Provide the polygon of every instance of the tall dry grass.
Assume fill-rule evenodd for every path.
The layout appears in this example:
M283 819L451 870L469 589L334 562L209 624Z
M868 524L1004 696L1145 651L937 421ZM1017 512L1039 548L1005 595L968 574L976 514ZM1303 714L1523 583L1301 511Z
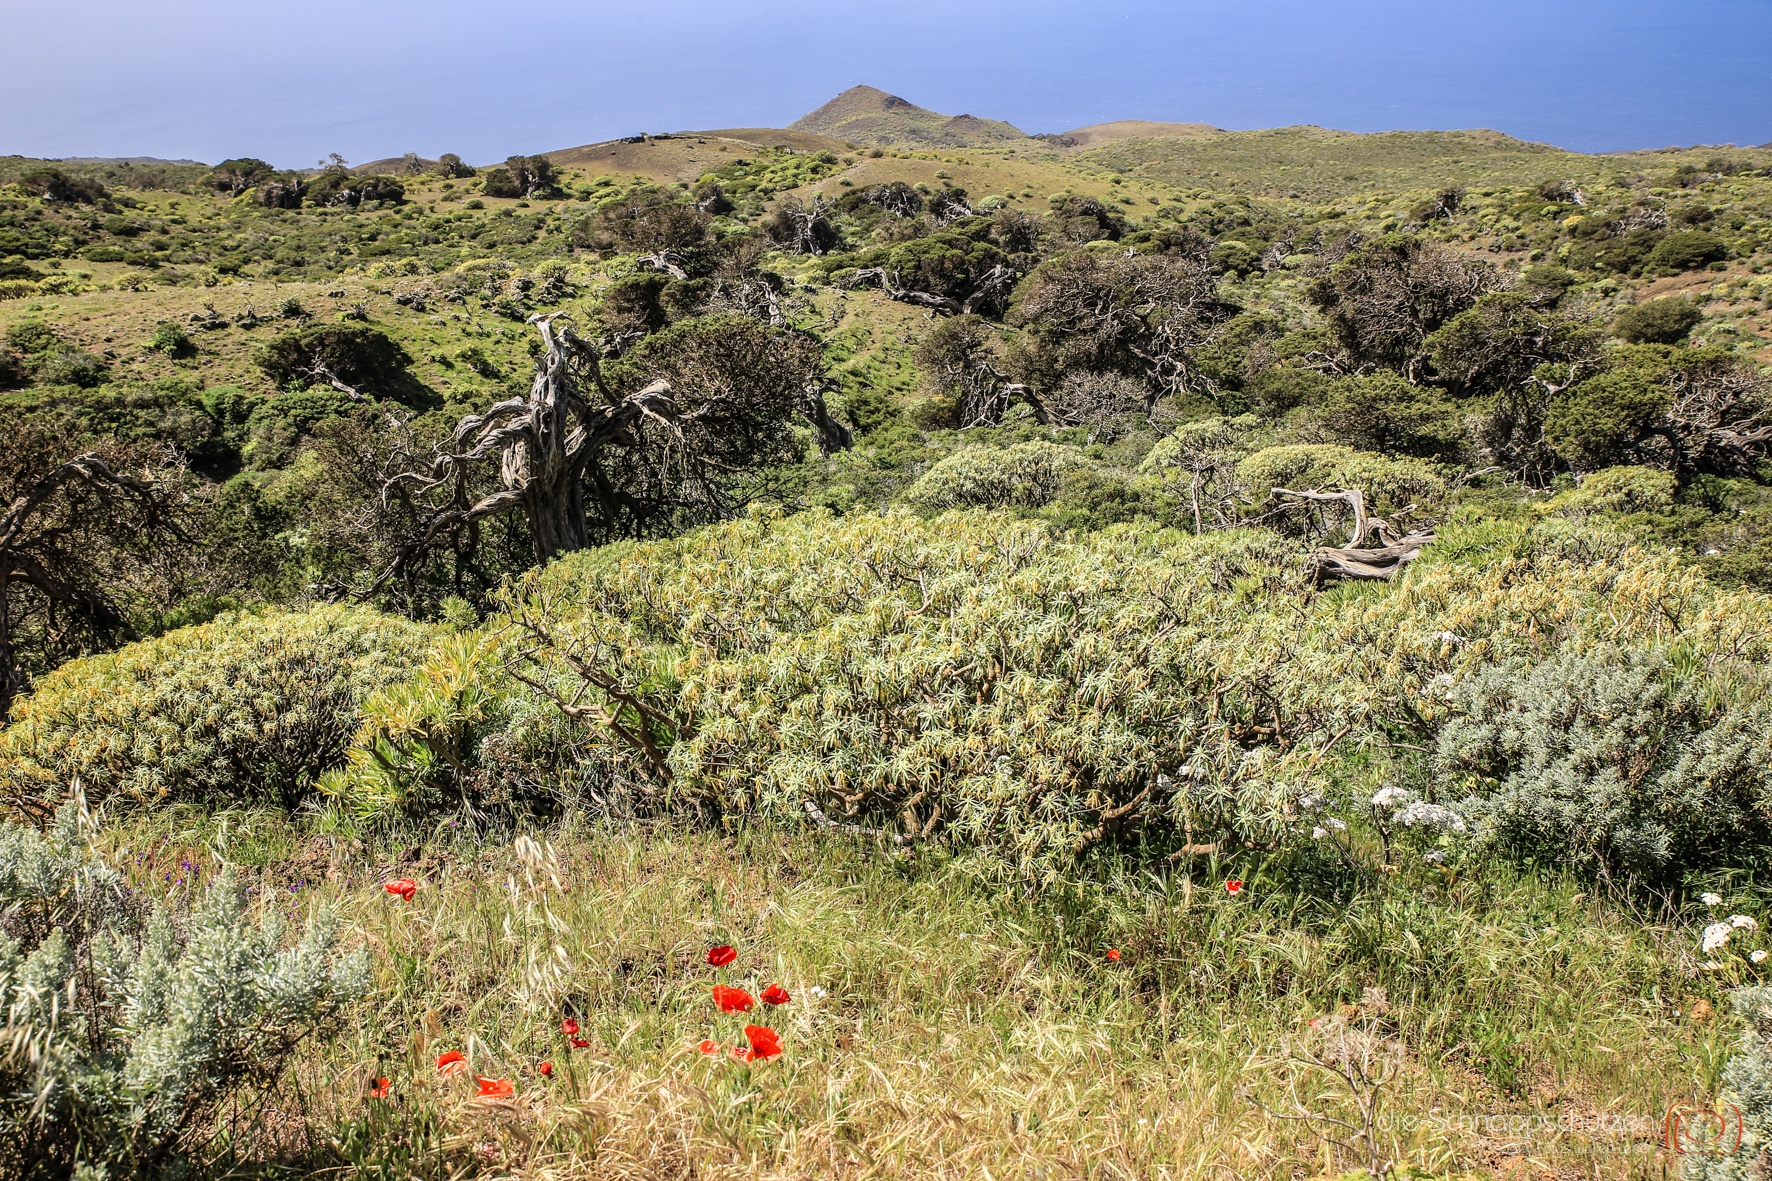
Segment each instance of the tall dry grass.
M1692 1012L1717 986L1693 971L1689 934L1581 896L1578 885L1495 872L1463 882L1427 868L1366 882L1338 904L1332 882L1305 889L1297 867L1236 865L1249 887L1234 899L1220 885L1233 866L1201 867L1192 879L1135 879L1031 897L984 887L956 863L910 861L858 844L799 834L564 829L515 841L434 835L421 845L372 848L301 833L270 817L186 819L117 834L119 852L140 879L178 894L163 867L221 858L255 863L267 906L337 905L373 951L378 986L355 1028L311 1053L255 1110L234 1113L234 1148L361 1177L958 1178L1272 1178L1334 1175L1376 1160L1429 1175L1653 1177L1670 1166L1651 1146L1651 1125L1671 1102L1708 1095L1734 1033ZM703 1037L731 1045L748 1019L781 1031L783 1057L750 1065L698 1052ZM1332 1066L1356 1044L1391 1077L1376 1095L1355 1095L1305 1058ZM727 1017L709 999L716 981L757 991L778 981L794 996L783 1008ZM1562 1120L1562 1129L1459 1125L1452 1118L1502 1115ZM1359 1122L1361 1100L1379 1105L1370 1144L1319 1117ZM440 1079L434 1058L447 1049L470 1056L468 1075ZM475 1100L475 1075L512 1081L510 1099ZM409 904L382 891L381 881L406 872L420 887ZM734 965L710 969L704 951L723 942L739 949ZM588 1046L572 1050L559 1026L573 1015ZM365 1096L376 1076L390 1079L388 1099ZM1637 1123L1599 1127L1608 1113Z

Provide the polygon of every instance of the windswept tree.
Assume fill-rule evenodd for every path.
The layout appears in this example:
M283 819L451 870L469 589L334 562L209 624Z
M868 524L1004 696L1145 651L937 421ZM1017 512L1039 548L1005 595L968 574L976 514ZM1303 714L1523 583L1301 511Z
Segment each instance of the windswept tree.
M559 192L559 181L552 162L544 156L527 156L515 155L508 158L502 167L487 170L483 188L488 196L510 198L529 198L553 196Z
M140 598L169 542L189 542L184 471L172 453L144 455L113 444L83 449L26 421L13 420L0 433L0 721L7 716L14 698L28 687L33 676L78 655L136 638L131 606Z
M41 168L25 173L16 182L22 189L47 201L75 204L97 204L108 199L109 194L100 182L93 178L71 176L59 169Z
M1560 455L1577 470L1591 471L1615 465L1643 465L1670 471L1683 481L1699 474L1749 477L1772 450L1772 383L1750 362L1719 349L1674 349L1661 346L1635 346L1612 358L1612 366L1563 390L1547 409L1546 434Z
M810 203L791 195L781 200L763 224L764 231L777 245L791 253L817 255L839 248L842 243L842 237L831 217L834 206L820 194L815 194Z
M1426 375L1427 356L1424 346L1428 336L1502 282L1492 265L1456 252L1436 242L1413 235L1389 235L1349 255L1308 290L1309 299L1324 315L1343 350L1342 364L1348 372L1366 372L1379 367L1395 369L1413 382Z
M1027 333L1018 361L1027 382L1045 394L1058 389L1070 372L1115 373L1139 382L1148 390L1147 414L1159 399L1191 391L1214 394L1216 390L1194 356L1239 309L1217 296L1217 277L1208 263L1194 255L1122 255L1079 251L1063 255L1037 269L1021 287L1009 319Z
M447 179L473 177L477 170L463 162L462 158L457 153L443 153L439 158L434 168L436 174Z
M277 171L267 162L254 158L234 158L219 163L206 179L206 184L212 189L230 196L236 196L274 176Z
M416 526L395 552L370 594L490 517L519 512L526 521L535 563L611 540L661 535L730 515L768 488L775 470L798 457L800 447L791 424L819 377L820 349L815 338L724 314L685 322L648 337L624 359L611 363L554 317L536 317L544 348L530 392L463 419L427 470L396 473L384 485L383 499L402 498L418 507ZM483 470L496 467L498 485L482 496L476 489Z
M1470 309L1460 313L1426 339L1424 345L1436 381L1455 395L1488 395L1519 386L1543 366L1590 362L1599 355L1603 335L1581 314L1535 297L1532 293L1511 291L1482 296Z
M632 190L618 200L612 201L578 226L573 235L574 244L599 250L615 250L640 254L644 262L677 278L700 277L713 265L715 239L712 216L693 203L681 200L666 189L648 186Z
M924 375L924 383L929 392L952 405L951 424L961 429L997 424L1018 396L1026 395L1026 388L1012 381L1005 371L997 332L982 317L966 314L941 321L925 339L914 358Z

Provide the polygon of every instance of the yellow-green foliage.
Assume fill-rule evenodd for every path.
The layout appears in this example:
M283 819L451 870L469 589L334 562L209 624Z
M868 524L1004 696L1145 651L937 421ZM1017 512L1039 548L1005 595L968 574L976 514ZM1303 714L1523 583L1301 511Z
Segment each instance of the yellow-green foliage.
M1456 708L1452 685L1516 661L1522 666L1630 645L1663 652L1685 687L1681 701L1752 700L1765 689L1759 666L1772 652L1772 599L1718 589L1673 557L1555 516L1532 524L1452 524L1397 583L1313 592L1298 544L1255 530L1190 535L1123 526L1072 538L1004 512L952 512L930 520L903 513L836 518L817 512L723 523L678 539L574 555L530 576L512 592L510 619L437 655L412 684L380 694L332 793L369 817L465 798L571 793L622 808L672 806L863 824L985 851L1028 874L1048 872L1100 843L1164 852L1190 838L1284 840L1311 831L1294 806L1308 794L1359 801L1386 776L1416 773ZM507 664L579 711L576 723L504 671ZM1489 788L1476 778L1456 789L1480 796Z
M1255 415L1244 415L1233 418L1209 417L1185 423L1156 443L1141 465L1148 470L1187 470L1241 460L1260 447L1260 421Z
M1240 461L1236 472L1254 503L1260 504L1276 486L1293 490L1358 488L1364 492L1369 509L1387 515L1411 504L1426 506L1444 498L1447 485L1428 463L1413 459L1392 459L1338 445L1318 444L1295 444L1265 448Z
M930 522L902 513L839 519L811 511L785 520L756 519L719 525L675 541L567 558L530 577L517 592L518 609L544 624L549 636L528 675L596 708L621 710L601 691L585 693L566 656L603 671L656 715L647 725L668 766L656 768L606 725L584 726L585 760L603 767L614 791L801 818L808 803L844 823L855 817L990 850L1030 871L1146 825L1157 842L1164 833L1264 822L1278 806L1263 794L1288 757L1245 758L1244 741L1258 746L1265 702L1252 677L1283 659L1291 609L1307 596L1307 578L1286 544L1269 535L1234 533L1196 537L1119 528L1069 541L1002 513L949 514ZM386 780L373 753L386 730L365 731L333 790L370 813Z
M1627 466L1603 469L1585 477L1578 488L1560 494L1549 502L1548 509L1576 516L1603 514L1662 513L1672 512L1677 481L1674 473L1648 468Z
M297 803L314 778L336 762L355 727L358 707L371 692L409 673L429 645L432 633L425 626L365 609L333 606L302 612L232 613L112 652L71 662L44 678L16 709L13 724L0 734L0 798L15 803L58 793L78 776L93 803L114 799L141 804L176 801Z
M1005 448L967 447L939 461L904 493L904 499L911 504L932 509L1021 507L1038 509L1057 497L1066 473L1089 462L1077 449L1036 439Z
M496 637L478 633L450 635L437 643L428 660L409 677L380 688L363 703L361 724L349 750L346 764L324 776L319 789L330 796L339 794L342 784L350 783L357 808L374 815L434 803L438 784L465 785L473 728L504 714Z

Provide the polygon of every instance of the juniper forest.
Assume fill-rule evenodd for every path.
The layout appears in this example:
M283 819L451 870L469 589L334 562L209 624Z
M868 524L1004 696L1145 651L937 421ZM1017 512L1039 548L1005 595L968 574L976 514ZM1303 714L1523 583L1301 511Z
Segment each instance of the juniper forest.
M409 155L369 163L0 158L0 894L0 1173L10 1177L671 1178L1757 1178L1772 1175L1772 881L1772 145L1580 154L1487 131L1358 133L1122 121L1046 136L856 87L788 127L647 135L499 161Z

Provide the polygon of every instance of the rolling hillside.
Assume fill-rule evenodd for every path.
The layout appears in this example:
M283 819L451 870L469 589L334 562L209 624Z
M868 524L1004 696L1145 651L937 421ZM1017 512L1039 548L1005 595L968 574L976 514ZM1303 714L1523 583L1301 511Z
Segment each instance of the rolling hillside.
M1005 122L970 115L946 116L918 106L905 99L862 84L845 91L817 109L789 125L792 130L819 133L858 143L882 146L905 145L944 147L968 147L1029 139L1023 131Z

